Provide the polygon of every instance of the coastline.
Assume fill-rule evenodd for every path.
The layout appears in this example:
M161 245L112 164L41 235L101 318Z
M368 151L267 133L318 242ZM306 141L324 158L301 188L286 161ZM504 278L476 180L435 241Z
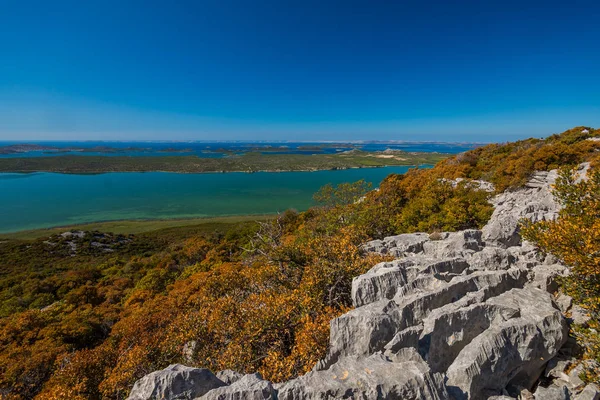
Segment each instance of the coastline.
M40 170L18 170L0 171L0 175L5 174L22 174L51 173L67 175L97 175L115 173L158 173L181 174L217 174L240 173L248 174L261 173L276 173L299 172L340 171L358 169L371 169L399 167L420 168L431 168L435 164L422 163L424 164L392 164L386 165L338 167L313 169L265 169L249 171L248 170L194 171L149 170L124 170L112 171L90 172L80 172Z
M0 158L0 173L19 173L50 172L68 174L93 174L113 172L163 172L186 173L221 173L234 172L245 173L268 172L306 172L389 167L416 167L424 165L432 165L451 156L446 153L406 153L391 155L378 152L361 152L361 153L326 155L282 155L278 154L268 155L249 153L241 156L222 158L199 158L195 156L136 157L108 156L69 156Z
M33 240L40 238L49 236L67 231L76 230L108 232L126 234L137 234L167 229L188 228L196 226L209 225L230 225L245 222L263 221L274 217L277 213L269 214L247 214L215 216L182 218L132 219L119 219L64 225L60 225L35 229L30 229L7 232L0 233L0 245L2 241L11 240Z

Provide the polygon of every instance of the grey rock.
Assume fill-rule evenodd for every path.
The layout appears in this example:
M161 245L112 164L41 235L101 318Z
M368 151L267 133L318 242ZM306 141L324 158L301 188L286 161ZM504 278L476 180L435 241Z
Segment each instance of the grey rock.
M544 376L548 378L559 379L565 381L569 381L569 376L564 371L571 365L572 361L563 359L557 356L549 361L545 369Z
M406 348L418 348L419 342L423 329L423 325L415 325L407 328L395 334L391 341L385 345L386 354L392 354L397 352L401 349Z
M366 243L361 246L361 250L367 253L375 253L386 254L388 250L386 246L382 240L374 240Z
M553 383L547 387L538 386L534 393L534 400L571 400L571 394L566 384L562 384L560 383Z
M505 270L516 264L517 258L504 248L488 246L484 248L479 252L474 253L468 261L472 270Z
M573 305L571 309L571 318L574 324L578 325L582 325L584 326L588 323L591 318L588 312L584 309L578 305Z
M600 388L595 384L591 383L591 384L586 385L584 389L578 394L576 395L574 399L577 400L600 400Z
M585 370L585 366L581 363L579 363L573 368L569 371L568 376L568 381L570 385L577 388L578 387L583 387L584 383L580 376L584 371Z
M336 399L347 398L357 399L420 400L449 399L448 395L444 388L442 375L432 374L424 362L412 361L392 362L381 354L375 354L368 357L353 356L341 359L327 370L321 371L313 371L301 377L285 383L278 390L278 400Z
M420 276L429 279L437 278L445 280L461 273L470 266L463 258L455 258L438 260L420 256L414 256L391 262L379 263L368 272L353 279L351 293L354 306L359 307L380 300L393 298L400 289L408 284L413 282Z
M367 355L372 354L383 349L386 343L388 343L399 329L400 319L399 308L395 302L387 300L382 300L353 310L331 321L330 336L330 361L334 361L341 356L354 355Z
M268 400L277 398L276 393L271 383L271 382L263 380L260 374L247 374L229 386L226 386L214 389L199 398L203 400Z
M554 357L567 338L567 324L560 311L554 308L549 294L535 288L515 289L488 300L487 303L520 309L520 316L492 326L474 339L464 348L447 370L447 379L448 390L457 398L481 399L487 396L501 394L502 389L510 384L516 387L531 388L540 375L547 361Z
M431 369L435 372L445 371L455 359L463 348L492 325L520 316L520 310L509 306L485 304L476 304L446 313L436 313L434 318L430 315L426 320L424 329L420 340L421 348L427 355L427 361Z
M481 238L483 234L478 230L466 230L452 233L445 233L444 239L440 240L425 242L423 245L423 250L424 254L430 257L440 258L459 257L465 257L481 250L484 244Z
M559 308L563 313L565 313L571 309L573 302L573 300L571 296L565 295L564 293L560 293L555 297L555 302Z
M223 370L216 373L216 377L228 385L230 385L242 378L245 375L235 371L227 369L228 370Z
M423 244L429 240L429 234L425 233L412 233L410 234L403 234L385 238L384 242L389 250L389 254L399 257L406 255L408 253L418 253L423 251Z
M558 291L559 286L557 278L561 276L565 276L568 272L568 269L564 266L560 264L554 264L552 265L538 265L532 268L533 276L532 285L546 291L550 293L554 293Z
M366 243L361 246L361 249L366 252L373 252L383 254L390 254L398 257L406 255L410 253L418 253L423 251L423 243L429 241L429 234L425 233L411 233L387 237L382 240L374 240Z
M469 275L456 277L449 282L436 280L432 282L427 290L418 289L413 291L401 292L396 295L394 300L401 309L401 316L399 325L400 329L416 324L428 315L432 310L457 301L471 292L476 292L483 289L487 289L498 294L515 287L522 287L526 279L527 273L522 270L515 269L507 271L478 271Z
M407 283L406 269L405 266L397 262L384 262L377 265L365 274L359 276L354 278L352 284L352 290L351 294L354 306L357 307L380 300L393 298L396 293L397 289Z
M506 247L521 245L521 238L519 232L519 223L521 219L526 218L535 221L555 219L560 207L553 197L551 190L551 186L555 181L558 175L556 170L535 174L526 188L517 190L513 192L505 192L496 196L492 201L495 209L489 222L483 229L483 241Z
M210 370L187 367L179 364L174 364L162 370L151 373L136 381L128 398L130 400L190 400L203 395L213 389L220 387L225 386L225 383L218 379Z

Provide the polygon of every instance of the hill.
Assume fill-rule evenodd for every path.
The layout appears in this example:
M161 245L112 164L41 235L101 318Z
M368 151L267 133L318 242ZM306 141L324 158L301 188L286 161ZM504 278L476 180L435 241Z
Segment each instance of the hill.
M0 391L8 399L79 399L124 399L137 379L175 363L218 370L232 369L243 373L260 372L265 379L278 383L307 373L333 349L329 344L330 322L358 304L351 290L353 278L368 272L374 265L394 259L392 252L367 252L364 243L408 232L425 232L429 241L448 240L447 232L484 228L495 209L489 201L495 194L515 192L539 172L589 161L594 170L600 146L598 130L580 127L546 138L486 146L448 158L429 170L411 170L405 175L390 175L375 192L362 182L323 188L315 197L321 205L303 213L288 211L268 222L248 223L213 232L185 235L153 233L125 236L88 233L23 241L0 242L2 318L0 322ZM493 193L482 189L482 180L493 184Z

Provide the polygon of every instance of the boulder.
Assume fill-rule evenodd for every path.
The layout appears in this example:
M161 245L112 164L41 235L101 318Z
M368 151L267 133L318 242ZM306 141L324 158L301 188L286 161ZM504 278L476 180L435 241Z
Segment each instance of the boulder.
M586 385L584 389L578 394L575 396L574 400L600 400L600 388L595 384L591 383L591 384Z
M511 253L505 249L500 247L489 246L484 248L479 252L474 253L468 260L471 269L476 270L505 270L516 264L517 258Z
M192 368L178 364L174 364L162 370L151 373L138 380L134 385L130 394L127 400L190 400L201 396L213 389L227 385L215 376L210 370L206 369Z
M435 241L431 241L423 243L423 251L427 256L439 258L456 257L464 257L473 253L481 250L484 245L482 238L482 232L478 230L466 230L462 231L456 232L446 234L444 239Z
M276 392L272 386L271 382L263 380L261 374L248 374L228 386L221 387L211 390L199 399L204 400L269 400L277 398Z
M244 375L235 371L227 369L229 370L226 370L220 371L215 374L218 379L219 379L228 385L230 385L242 378Z
M514 308L520 310L520 316L491 326L465 346L447 370L447 380L448 390L458 399L484 399L489 396L502 394L502 390L509 385L526 389L531 388L541 374L546 363L553 358L567 339L568 331L566 321L558 309L554 308L551 297L548 293L536 288L515 289L488 300L487 304Z
M366 252L373 252L383 254L390 254L396 256L403 256L409 253L418 253L423 251L423 244L429 240L429 234L425 233L410 233L387 237L382 240L374 240L366 243L361 246L362 250Z
M566 384L557 383L553 383L546 387L542 386L538 386L534 393L534 400L571 400L571 394Z
M386 357L380 354L374 354L368 357L352 356L343 358L326 370L310 372L303 376L285 383L278 388L278 400L338 399L344 398L349 399L427 400L448 399L448 395L444 388L442 375L430 373L426 364L422 361L408 361L392 362Z
M339 356L354 355L367 355L372 354L383 349L386 343L390 341L400 326L400 314L397 304L388 300L382 300L355 309L331 321L330 334L330 360L335 361Z
M382 299L391 299L405 286L421 277L426 279L415 283L418 285L428 279L433 278L448 280L466 270L470 266L463 258L436 259L420 256L413 256L390 262L379 263L366 273L353 279L351 293L354 306L359 307Z

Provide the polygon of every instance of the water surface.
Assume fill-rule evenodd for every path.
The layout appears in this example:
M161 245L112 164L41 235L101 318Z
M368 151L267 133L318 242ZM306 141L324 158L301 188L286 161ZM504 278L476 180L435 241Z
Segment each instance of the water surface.
M2 233L83 223L114 220L181 218L273 213L292 208L302 211L312 206L312 195L323 185L329 183L353 182L362 179L372 182L375 188L389 173L405 173L409 167L387 167L333 171L299 172L221 173L187 174L157 172L135 173L126 172L91 175L77 175L46 173L23 174L7 173L0 174L0 229Z

